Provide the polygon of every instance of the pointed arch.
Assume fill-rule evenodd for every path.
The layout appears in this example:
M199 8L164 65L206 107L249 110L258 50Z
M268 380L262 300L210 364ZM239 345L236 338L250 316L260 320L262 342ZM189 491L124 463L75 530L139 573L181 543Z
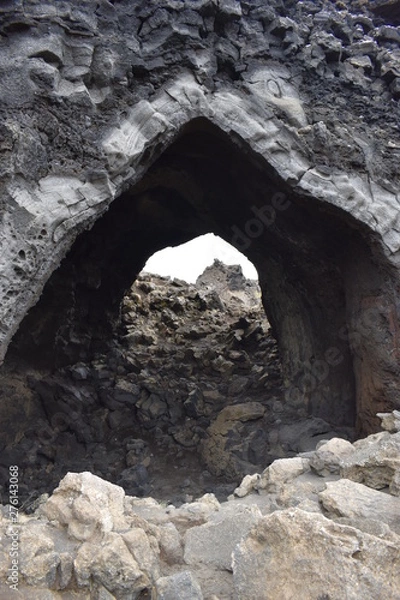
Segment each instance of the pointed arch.
M399 376L397 359L398 279L394 269L400 246L396 195L371 183L366 175L327 170L309 162L304 134L308 126L302 106L285 70L265 66L247 74L241 90L222 87L210 95L191 73L183 73L148 100L141 100L105 130L102 143L104 165L69 176L50 175L33 185L20 178L9 187L10 209L2 216L3 240L10 242L2 253L1 316L0 345L2 358L25 313L37 302L47 280L55 295L49 306L49 293L45 293L40 305L47 306L46 344L49 351L57 329L56 306L64 292L73 302L76 327L86 329L89 347L96 336L87 331L90 323L107 323L102 315L109 314L150 253L170 243L179 243L212 230L247 254L259 271L266 309L280 343L288 389L287 401L298 405L306 413L328 417L335 422L350 423L357 411L360 432L377 428L376 412L396 407L395 391ZM74 292L54 283L66 272L65 281L73 284ZM88 314L87 298L95 309ZM27 318L31 323L40 307ZM55 270L68 253L61 269Z

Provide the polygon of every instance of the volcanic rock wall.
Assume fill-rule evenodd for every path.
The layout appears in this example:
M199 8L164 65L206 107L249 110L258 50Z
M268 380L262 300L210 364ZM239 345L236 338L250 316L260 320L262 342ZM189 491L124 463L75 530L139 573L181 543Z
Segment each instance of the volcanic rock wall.
M0 93L2 98L1 147L1 286L0 344L2 358L27 311L44 295L21 328L15 354L50 364L73 364L99 350L107 337L123 296L153 251L212 230L241 249L258 268L264 305L279 344L288 403L342 426L356 425L360 434L377 429L376 413L398 407L399 361L399 151L399 32L386 3L374 2L371 13L365 3L213 0L120 1L40 2L32 0L1 3Z

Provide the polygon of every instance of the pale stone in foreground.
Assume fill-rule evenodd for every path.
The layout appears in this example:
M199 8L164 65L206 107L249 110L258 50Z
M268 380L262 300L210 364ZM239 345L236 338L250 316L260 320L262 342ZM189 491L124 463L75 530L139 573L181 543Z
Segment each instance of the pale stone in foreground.
M258 473L251 475L246 475L243 479L240 485L234 491L234 496L241 498L246 496L254 490L256 485L260 478L260 475Z
M110 483L88 472L81 473L67 473L49 499L39 510L51 521L67 526L69 535L78 540L87 540L98 534L103 534L115 530L127 528L127 524L124 518L124 503L125 491L120 487Z
M79 586L90 588L91 581L102 584L114 594L118 594L118 598L122 600L137 599L141 591L150 587L150 582L148 578L140 569L136 561L128 549L121 536L115 533L108 533L104 538L101 544L96 545L85 541L78 551L74 563L74 571Z
M325 598L332 600L372 600L383 599L400 600L400 572L398 568L400 557L400 547L350 527L335 523L321 515L307 513L297 508L283 511L278 511L260 520L258 524L236 548L233 554L233 565L235 600L313 600Z
M341 477L361 483L375 489L380 489L389 486L389 492L395 495L399 495L400 491L398 483L400 468L400 432L391 434L386 431L372 435L364 439L359 440L354 443L355 452L343 460L340 471Z
M298 457L275 460L272 464L265 469L256 485L256 489L265 489L269 492L278 492L285 483L294 479L300 475L310 470L309 459Z
M378 417L382 420L381 427L391 433L400 432L400 410L394 410L390 413L377 413L377 417Z
M315 452L310 460L310 465L313 471L322 476L327 476L331 474L339 474L341 461L346 457L350 455L354 452L354 447L349 441L339 438L332 438L331 440L325 441L319 443Z
M338 481L326 483L326 490L322 491L319 495L320 500L324 508L330 516L363 518L386 523L395 533L400 534L400 498L394 497L386 493L369 488L366 486L346 479L342 479Z
M237 544L250 530L262 516L260 510L255 506L247 506L234 503L232 506L226 505L223 510L211 516L209 522L198 527L193 527L186 532L184 559L187 564L194 565L198 563L209 564L221 569L231 570L232 552Z

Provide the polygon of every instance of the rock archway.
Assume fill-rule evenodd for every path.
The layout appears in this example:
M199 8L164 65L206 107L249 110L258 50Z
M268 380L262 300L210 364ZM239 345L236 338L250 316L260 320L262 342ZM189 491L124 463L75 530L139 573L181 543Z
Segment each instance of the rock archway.
M230 136L204 118L196 118L183 126L168 147L156 158L138 183L126 189L88 231L80 234L60 268L53 274L40 301L25 320L13 345L11 354L23 356L33 364L59 366L87 359L95 352L106 348L124 295L150 255L163 247L181 243L206 232L214 232L243 251L258 269L265 307L280 347L287 390L286 402L301 413L320 417L337 426L354 426L356 418L359 434L373 430L375 413L390 409L390 387L384 383L384 358L392 338L390 299L382 290L387 288L390 272L376 234L342 210L322 203L291 186L238 136Z

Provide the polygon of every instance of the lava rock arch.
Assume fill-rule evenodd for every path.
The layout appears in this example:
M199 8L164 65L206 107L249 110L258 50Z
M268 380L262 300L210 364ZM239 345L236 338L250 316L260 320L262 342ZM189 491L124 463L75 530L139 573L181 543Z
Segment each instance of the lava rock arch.
M258 269L265 308L279 344L287 386L286 401L291 408L326 420L336 426L353 426L357 417L359 434L373 429L375 413L389 409L390 403L379 380L379 365L388 340L382 328L390 303L381 296L390 275L390 268L384 269L385 259L374 234L340 209L324 205L292 188L236 135L233 139L205 118L196 118L184 126L172 142L151 165L137 184L125 190L89 230L80 234L58 270L52 275L39 302L25 319L10 350L11 356L21 356L33 364L55 367L86 360L97 351L107 348L123 297L151 254L168 245L176 245L206 232L216 233L243 251Z
M280 345L289 401L307 407L308 412L344 424L356 422L360 435L377 429L376 413L399 407L399 306L400 198L398 190L399 115L398 34L355 1L343 12L333 3L199 1L127 2L62 2L39 6L33 1L4 4L1 28L2 72L0 87L3 103L1 156L0 360L28 311L37 303L47 281L47 291L22 328L12 351L32 355L37 342L44 342L37 358L73 360L76 352L87 351L106 337L104 326L127 285L133 280L150 253L166 244L175 244L212 230L244 251L258 269L266 309ZM79 344L73 344L72 329L80 330Z

